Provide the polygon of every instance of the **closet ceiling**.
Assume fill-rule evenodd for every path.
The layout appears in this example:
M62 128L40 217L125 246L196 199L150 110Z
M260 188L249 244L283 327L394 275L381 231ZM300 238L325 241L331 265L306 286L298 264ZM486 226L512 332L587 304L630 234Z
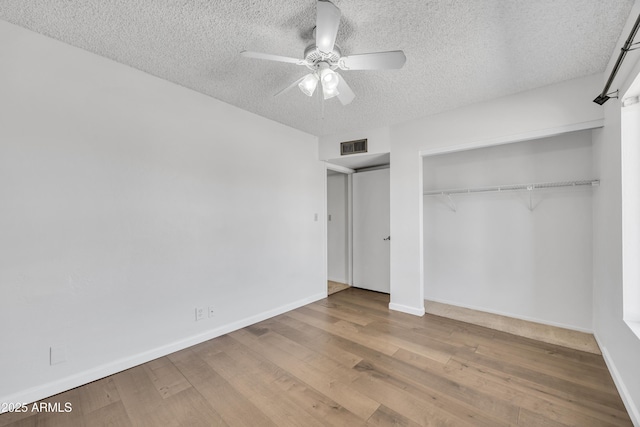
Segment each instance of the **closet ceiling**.
M312 42L316 4L314 0L266 0L260 1L178 0L0 0L0 18L7 21L130 66L257 114L312 134L322 135L388 125L497 97L604 71L634 0L431 0L378 1L364 0L334 0L343 12L337 43L344 54L403 49L408 59L402 70L343 72L357 96L352 104L343 107L336 99L327 100L323 119L318 97L309 98L296 89L276 98L271 96L305 74L305 69L291 64L252 60L238 55L243 49L301 58L305 47Z

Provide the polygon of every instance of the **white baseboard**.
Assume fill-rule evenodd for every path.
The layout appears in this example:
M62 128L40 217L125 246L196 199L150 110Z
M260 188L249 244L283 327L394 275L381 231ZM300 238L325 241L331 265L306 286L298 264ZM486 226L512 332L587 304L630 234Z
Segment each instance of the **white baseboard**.
M425 309L423 305L423 307L413 307L400 304L393 303L389 303L389 309L392 310L398 311L417 316L424 316L425 313Z
M46 384L20 391L10 395L0 397L0 402L19 402L28 404L97 380L181 350L259 322L327 297L326 291L279 307L242 319L190 337L125 358L120 359Z
M603 357L623 402L632 422L635 427L640 427L640 411L633 401L629 394L628 390L616 366L607 349L603 344L596 333L593 334L601 350Z

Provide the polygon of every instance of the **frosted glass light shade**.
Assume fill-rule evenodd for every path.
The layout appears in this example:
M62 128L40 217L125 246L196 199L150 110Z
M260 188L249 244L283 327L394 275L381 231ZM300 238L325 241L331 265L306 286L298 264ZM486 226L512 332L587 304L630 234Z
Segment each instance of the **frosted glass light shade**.
M323 88L328 89L333 89L337 88L339 81L339 77L332 69L326 68L321 71L321 77Z
M337 89L338 88L327 88L327 87L323 85L323 91L324 99L326 100L334 97L338 95L339 93Z
M298 85L301 91L306 95L310 97L312 96L317 86L318 82L318 76L314 73L309 73Z

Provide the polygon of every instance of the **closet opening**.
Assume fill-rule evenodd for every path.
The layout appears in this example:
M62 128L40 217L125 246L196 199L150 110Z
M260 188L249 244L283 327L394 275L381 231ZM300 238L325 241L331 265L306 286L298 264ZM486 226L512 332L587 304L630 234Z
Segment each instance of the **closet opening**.
M594 175L591 130L582 130L549 137L423 157L423 241L424 291L426 312L437 314L459 312L461 316L481 316L485 313L495 315L487 320L494 329L510 328L523 329L506 331L526 336L529 322L578 332L576 343L592 332L592 194L600 180ZM597 352L596 343L591 336L589 342Z

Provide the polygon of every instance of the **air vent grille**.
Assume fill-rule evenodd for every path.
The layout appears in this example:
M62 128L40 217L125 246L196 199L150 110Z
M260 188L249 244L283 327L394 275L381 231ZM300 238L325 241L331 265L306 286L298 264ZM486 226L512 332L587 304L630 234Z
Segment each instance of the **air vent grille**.
M361 153L367 153L367 139L360 139L362 140L357 140L345 142L341 142L341 155L347 155Z

